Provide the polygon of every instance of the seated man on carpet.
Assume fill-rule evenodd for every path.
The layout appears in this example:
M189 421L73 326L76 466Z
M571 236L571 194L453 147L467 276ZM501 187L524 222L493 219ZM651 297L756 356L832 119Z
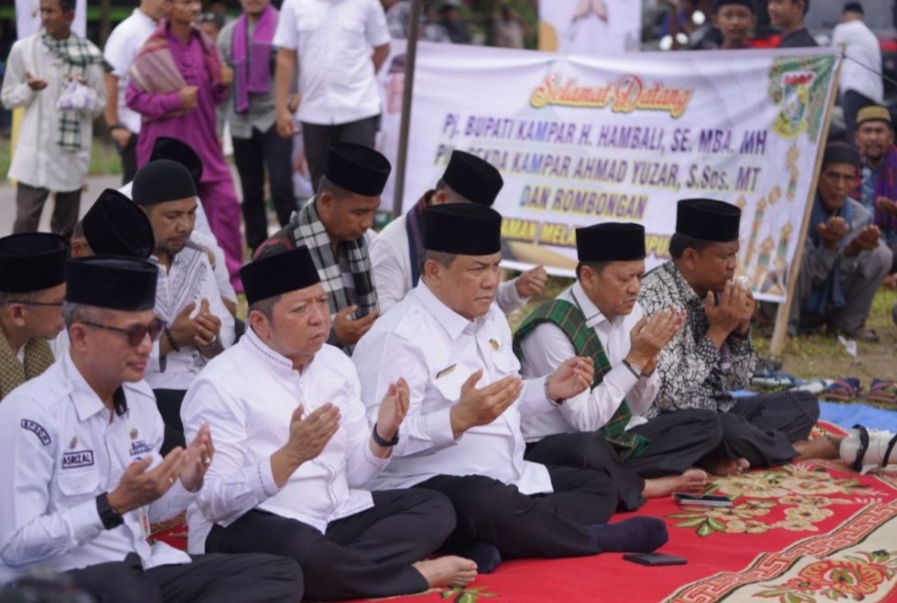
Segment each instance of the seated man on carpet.
M46 233L23 233L0 238L0 402L17 387L47 370L55 359L49 342L64 329L62 306L65 293L65 263L69 245L62 236Z
M167 324L160 341L154 345L146 380L154 391L159 409L167 426L176 432L183 432L180 407L186 391L207 361L219 354L235 341L234 319L224 306L206 252L187 245L195 223L195 214L198 203L193 178L184 166L171 160L157 160L144 165L134 178L133 201L144 210L153 229L155 244L152 260L159 265L156 312ZM166 437L163 452L180 442Z
M373 218L391 170L389 162L381 153L364 146L351 143L335 143L329 148L325 174L321 177L316 194L291 219L289 224L274 235L259 248L256 258L270 246L288 249L303 245L308 247L313 257L330 304L332 330L327 341L351 354L355 344L379 316L378 299L374 284L368 246L364 234L373 226Z
M66 268L65 320L72 343L70 351L40 376L19 387L0 404L0 439L5 455L0 474L0 584L9 583L41 569L66 574L74 584L104 602L159 603L240 601L266 603L295 603L302 595L302 573L293 560L266 555L213 555L192 557L162 542L149 541L151 523L177 516L193 501L215 452L208 425L202 428L186 449L176 448L164 458L158 453L164 429L150 389L142 379L153 344L164 324L154 314L158 267L145 260L113 258L69 259Z
M197 203L195 227L190 236L189 245L198 246L207 252L223 302L232 315L236 315L237 305L237 296L230 280L226 257L212 230L200 199L197 194ZM201 158L190 146L178 139L169 137L158 137L154 142L149 162L165 159L177 162L187 168L198 188L203 172L203 166ZM133 180L118 190L129 198L133 200Z
M832 143L826 147L811 216L789 322L789 332L795 334L801 329L814 328L826 324L850 337L873 341L878 341L878 334L864 328L876 292L892 266L892 252L881 240L881 231L872 222L872 214L859 202L849 197L855 183L860 161L858 151L845 143Z
M522 381L519 375L520 365L513 353L511 332L506 318L494 302L499 281L502 217L494 210L479 204L451 204L428 207L423 213L422 281L389 313L379 320L361 340L353 358L357 367L370 423L377 417L379 401L402 376L410 387L410 410L400 432L391 463L371 483L374 489L411 487L441 492L451 499L458 516L458 526L443 549L475 560L481 573L493 571L503 558L584 556L616 551L652 551L667 541L667 530L661 519L642 517L604 526L617 507L617 496L610 478L601 472L565 467L549 467L524 460L525 443L520 430L521 420L549 410L586 390L594 379L591 358L570 357L547 377Z
M381 312L385 313L403 299L406 294L417 285L420 279L419 258L422 252L421 228L422 212L427 207L448 203L478 203L491 208L503 185L503 180L498 170L490 163L472 154L456 150L452 154L444 173L434 189L429 190L405 215L396 218L383 229L371 245L370 252L374 276ZM547 281L547 272L540 266L523 273L519 278L500 283L496 301L503 312L508 313L523 307L531 296L542 294Z
M206 366L189 391L182 410L189 438L209 424L216 434L216 455L197 505L188 512L190 550L194 552L266 552L294 558L304 570L307 596L315 601L383 597L423 592L433 587L468 584L475 578L477 566L470 560L452 557L421 561L438 548L456 526L450 500L434 491L398 490L372 493L360 489L387 464L408 407L408 386L400 377L390 384L377 407L377 422L370 428L360 396L360 385L352 363L339 349L325 344L330 320L328 298L309 250L303 246L287 251L271 250L240 270L249 306L249 329L239 343Z
M644 503L644 499L667 496L674 492L702 492L707 482L707 473L694 467L720 444L723 429L715 411L692 409L647 419L644 415L658 393L659 379L655 369L659 352L679 333L683 322L682 309L671 305L647 317L637 300L645 270L645 237L642 225L610 222L576 230L578 265L576 283L553 300L544 303L527 317L514 335L514 350L521 362L521 375L527 379L549 374L573 355L593 358L595 377L591 389L569 399L554 408L523 421L521 428L527 443L527 461L592 469L608 473L617 489L622 507L631 511Z
M650 418L689 409L703 409L717 412L723 427L722 444L703 463L716 475L737 474L750 467L769 467L809 458L835 458L838 442L832 439L806 440L820 415L816 397L811 393L789 391L737 399L731 393L746 386L753 372L756 356L751 340L750 326L755 303L750 291L733 281L737 264L741 210L734 205L712 199L689 199L678 201L676 230L670 241L671 261L650 272L644 279L638 302L649 316L672 306L685 309L685 323L673 340L660 352L655 365L661 383L653 404L646 414Z

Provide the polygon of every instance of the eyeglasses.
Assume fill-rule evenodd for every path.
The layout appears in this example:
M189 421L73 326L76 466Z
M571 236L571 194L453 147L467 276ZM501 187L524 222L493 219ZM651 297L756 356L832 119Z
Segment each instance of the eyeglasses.
M165 321L159 318L155 318L148 324L136 324L126 328L122 328L91 322L84 321L81 323L94 328L107 330L126 335L128 345L135 348L141 345L148 333L153 342L158 340L165 327Z
M64 306L64 302L42 302L27 300L8 300L7 304L12 304L14 303L31 306L44 307L56 307L60 308Z

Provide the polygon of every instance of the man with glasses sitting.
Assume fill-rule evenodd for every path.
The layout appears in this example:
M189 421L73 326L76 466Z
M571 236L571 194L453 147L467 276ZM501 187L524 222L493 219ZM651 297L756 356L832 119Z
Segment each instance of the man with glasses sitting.
M142 379L155 341L164 330L164 323L154 314L158 267L145 260L99 257L67 261L64 320L71 339L71 349L40 376L16 389L0 406L0 437L5 459L0 471L0 585L18 580L36 569L66 574L73 584L102 601L138 603L175 603L225 601L253 603L292 603L302 598L301 570L294 561L268 555L190 555L150 538L150 524L174 517L193 502L215 453L209 426L202 426L189 446L159 455L164 430L149 387Z
M55 361L49 342L61 332L64 326L62 308L65 291L64 269L68 246L66 239L58 235L45 233L26 233L0 238L0 400L6 397L13 389L44 372Z

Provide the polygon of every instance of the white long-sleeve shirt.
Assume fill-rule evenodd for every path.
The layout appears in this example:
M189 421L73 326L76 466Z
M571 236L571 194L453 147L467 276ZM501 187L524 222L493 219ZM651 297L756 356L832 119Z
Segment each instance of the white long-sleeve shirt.
M835 25L832 34L832 45L838 47L845 44L845 59L841 65L840 86L842 92L853 90L862 94L874 102L882 104L884 95L882 72L882 56L878 38L862 20L848 22Z
M190 562L189 556L162 542L148 544L143 526L174 517L188 506L194 497L178 483L163 497L150 505L124 514L124 524L112 530L104 530L96 505L96 496L115 489L128 465L148 455L153 455L153 468L161 462L160 448L163 438L163 425L151 389L143 382L123 384L126 409L121 416L108 410L77 369L67 354L41 375L15 390L0 403L0 448L5 456L0 470L0 584L8 582L39 565L58 572L121 560L130 553L138 554L144 568Z
M124 20L111 31L103 49L105 61L112 67L111 75L117 78L117 107L119 122L124 125L133 133L139 134L141 128L142 116L127 106L125 96L126 89L130 79L129 72L131 65L142 47L159 24L138 8L134 9L131 15Z
M360 489L390 461L375 456L369 447L371 432L360 397L360 385L352 362L337 348L325 345L301 372L294 369L291 361L269 348L249 329L236 345L211 361L188 391L182 407L182 415L187 441L192 440L203 423L209 423L217 452L207 473L203 490L188 512L189 551L203 553L206 538L214 523L227 526L249 511L256 508L305 523L325 533L329 523L373 507L371 493ZM328 402L338 407L341 413L340 427L318 458L304 463L279 490L273 479L270 456L288 441L292 414L301 403L307 415Z
M409 248L409 240L405 224L406 216L401 216L389 223L369 246L374 283L377 293L381 314L385 313L398 304L413 287L411 262ZM520 297L516 289L516 279L502 282L499 286L496 299L498 305L505 314L523 307L529 299Z
M165 320L170 327L183 309L192 301L197 305L191 314L192 318L199 312L202 299L208 299L210 312L221 320L219 340L226 349L235 341L234 318L223 304L213 270L204 252L190 247L186 247L174 256L169 270L159 266L155 311L157 315ZM162 358L160 354L161 339L154 344L145 378L153 389L187 390L207 361L193 345L183 347L178 351L171 351ZM157 262L157 258L153 255L150 260Z
M650 406L658 392L659 380L656 372L649 377L637 378L622 362L630 351L630 334L633 327L645 314L638 303L629 315L608 319L587 296L578 281L557 297L579 306L585 317L587 326L593 328L607 355L611 368L599 385L572 398L544 413L523 422L522 430L527 441L537 441L547 436L562 433L594 431L608 423L625 398L633 414L627 429L647 422L643 414ZM538 325L522 343L523 358L521 373L524 377L531 378L550 374L564 361L576 355L574 346L560 328L550 323Z
M421 282L393 311L378 319L357 346L353 357L362 386L362 397L370 419L375 416L379 403L391 383L403 376L410 387L410 408L400 429L400 439L390 464L371 484L374 489L405 488L439 475L483 475L518 487L523 494L552 492L551 482L546 466L524 461L525 443L520 430L521 419L544 412L554 406L544 395L544 378L526 381L520 398L490 424L471 428L455 440L449 412L461 397L461 386L474 371L481 369L485 372L475 387L480 388L510 375L517 375L521 366L512 352L512 336L507 320L494 303L486 315L472 322L447 307Z
M94 105L79 112L81 149L74 152L61 149L58 144L60 115L56 105L66 85L67 65L42 42L42 31L14 43L11 50L0 96L0 102L8 109L25 107L21 128L9 171L8 177L28 185L56 192L67 192L79 190L86 182L92 145L93 119L103 113L106 99L103 69L99 64L92 64L85 68L83 76L88 85L97 95ZM36 91L28 87L26 72L47 82L46 88Z

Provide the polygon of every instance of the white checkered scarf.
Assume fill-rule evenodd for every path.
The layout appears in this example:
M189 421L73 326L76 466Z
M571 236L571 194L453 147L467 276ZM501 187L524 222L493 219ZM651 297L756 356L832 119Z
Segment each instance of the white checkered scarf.
M67 66L66 75L74 75L83 76L87 67L91 64L98 63L106 66L105 60L97 47L89 41L72 33L64 40L58 40L45 33L42 37L42 41L55 55L63 60ZM59 136L57 143L61 149L71 152L76 152L82 150L81 129L81 117L78 110L59 110L60 115L58 124Z

